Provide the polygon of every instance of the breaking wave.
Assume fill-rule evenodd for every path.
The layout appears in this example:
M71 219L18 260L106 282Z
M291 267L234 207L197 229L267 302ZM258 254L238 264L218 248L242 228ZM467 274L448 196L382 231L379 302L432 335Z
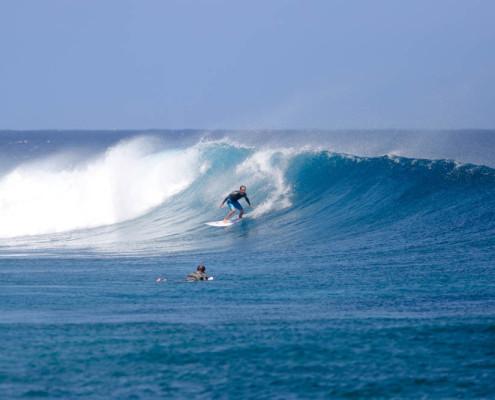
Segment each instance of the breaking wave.
M396 245L437 241L484 241L494 237L495 223L493 200L495 192L495 171L489 167L444 160L409 158L390 155L362 157L303 146L289 147L266 146L262 148L229 140L202 140L182 146L166 146L156 137L140 136L120 141L100 152L69 163L62 153L16 165L0 176L0 249L73 247L120 253L141 251L150 252L194 249L207 251L225 245L232 237L241 236L253 247L289 249L297 244L315 245L333 240L336 246L355 246L357 236L361 246L365 244L379 248L381 243L393 241ZM247 211L245 223L226 232L205 226L204 222L222 219L227 209L217 209L223 197L241 184L246 185L255 209Z

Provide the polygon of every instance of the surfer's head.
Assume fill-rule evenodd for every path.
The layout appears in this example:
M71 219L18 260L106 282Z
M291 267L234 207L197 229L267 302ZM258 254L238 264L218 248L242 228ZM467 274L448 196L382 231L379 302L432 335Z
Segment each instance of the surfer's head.
M200 265L197 267L197 271L202 272L204 273L205 271L205 267L204 265Z
M246 186L242 185L240 187L240 191L241 193L245 193L246 189Z

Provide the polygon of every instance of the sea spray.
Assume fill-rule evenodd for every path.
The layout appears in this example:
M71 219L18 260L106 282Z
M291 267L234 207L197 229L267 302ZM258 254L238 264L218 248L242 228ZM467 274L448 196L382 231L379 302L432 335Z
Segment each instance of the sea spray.
M138 217L189 186L207 168L202 164L199 150L193 146L189 148L168 150L150 153L148 139L141 137L133 140L125 141L108 149L104 154L96 159L68 169L63 164L58 166L51 163L50 168L42 168L47 165L46 161L32 162L17 167L3 176L0 182L0 237L7 237L53 233L113 224Z

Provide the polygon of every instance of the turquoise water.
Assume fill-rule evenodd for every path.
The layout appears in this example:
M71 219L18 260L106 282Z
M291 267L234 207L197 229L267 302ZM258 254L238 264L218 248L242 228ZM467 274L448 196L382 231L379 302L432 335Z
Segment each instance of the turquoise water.
M3 219L0 242L0 390L3 398L80 398L103 399L204 398L315 399L342 398L494 398L495 366L495 207L495 174L489 158L479 165L448 160L380 155L352 155L292 144L284 149L217 139L199 145L194 132L170 142L136 138L134 133L103 140L76 135L63 146L41 150L41 143L57 145L57 134L47 131L34 147L8 147L8 161L0 179L1 215ZM222 198L240 182L247 185L250 199L256 206L241 224L222 229L206 227L203 222L221 219L227 210L217 208ZM214 281L192 283L180 282L202 262ZM42 182L49 193L37 192L36 182ZM66 149L87 149L75 155ZM40 203L50 218L40 214ZM122 168L123 159L133 168ZM103 224L110 214L114 220Z

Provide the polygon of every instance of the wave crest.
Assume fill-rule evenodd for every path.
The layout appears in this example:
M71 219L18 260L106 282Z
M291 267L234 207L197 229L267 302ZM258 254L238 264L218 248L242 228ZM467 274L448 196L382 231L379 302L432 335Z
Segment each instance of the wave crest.
M154 146L158 143L148 138L138 138L123 142L107 150L106 153L95 159L68 169L60 155L53 159L58 160L47 168L46 161L33 162L18 167L6 174L0 181L0 221L0 237L10 237L22 235L35 235L68 231L112 224L138 217L185 189L200 175L206 172L205 164L201 163L200 150L196 147L155 152Z

